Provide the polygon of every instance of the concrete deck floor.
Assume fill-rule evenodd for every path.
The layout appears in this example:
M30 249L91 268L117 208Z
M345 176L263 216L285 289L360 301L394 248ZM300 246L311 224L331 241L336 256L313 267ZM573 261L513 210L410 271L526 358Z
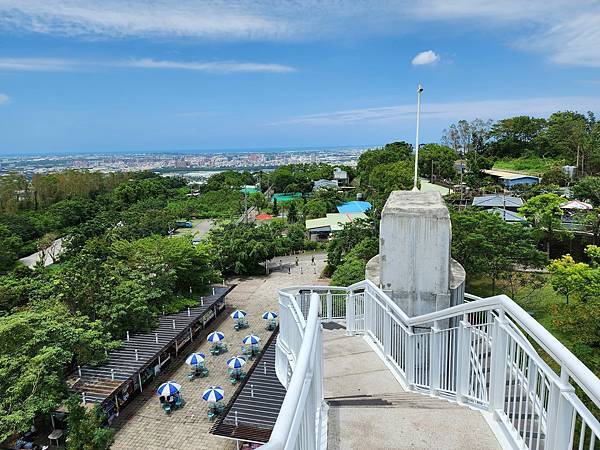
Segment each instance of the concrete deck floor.
M497 449L501 448L481 413L463 406L424 395L404 391L401 386L378 356L361 336L346 336L345 330L324 331L325 398L330 403L328 426L328 450L367 449Z

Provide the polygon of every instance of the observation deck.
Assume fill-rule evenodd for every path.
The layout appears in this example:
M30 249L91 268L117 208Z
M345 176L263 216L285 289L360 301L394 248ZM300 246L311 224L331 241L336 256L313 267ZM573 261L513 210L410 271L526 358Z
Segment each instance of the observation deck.
M275 372L286 393L268 441L260 448L269 449L404 448L567 449L600 449L600 425L595 415L600 407L600 380L564 346L512 300L503 295L483 299L465 294L469 302L411 318L372 281L366 280L349 287L295 287L279 291L280 329L276 345ZM236 411L233 401L229 410Z

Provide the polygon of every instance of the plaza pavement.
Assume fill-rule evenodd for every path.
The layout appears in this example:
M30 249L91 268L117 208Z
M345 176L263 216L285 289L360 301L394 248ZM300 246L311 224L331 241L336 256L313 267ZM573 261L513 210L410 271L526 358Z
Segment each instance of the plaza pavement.
M277 269L268 276L231 279L226 282L238 284L227 297L227 309L196 338L193 343L183 349L179 357L124 409L120 417L113 423L116 433L113 449L118 450L213 449L235 449L235 442L208 434L212 424L207 417L207 405L201 398L202 392L210 385L221 385L225 390L225 403L230 399L236 387L230 384L226 364L226 360L241 353L241 338L251 333L261 336L261 342L266 342L271 333L265 329L265 323L260 316L267 310L278 310L277 291L282 288L295 285L326 284L317 280L324 266L325 255L321 253L298 254L299 266L295 264L296 256L275 258L270 267ZM181 393L186 402L183 408L166 415L162 410L155 392L159 385L168 380L174 380L182 385ZM183 361L192 352L204 352L207 356L206 365L210 372L209 377L188 381L187 376L189 368ZM209 355L210 344L206 340L207 334L215 329L225 333L225 341L229 346L229 352L216 357ZM233 328L234 322L228 315L237 308L247 311L250 328L237 332ZM311 258L314 254L316 266L311 266ZM280 259L283 265L279 270Z

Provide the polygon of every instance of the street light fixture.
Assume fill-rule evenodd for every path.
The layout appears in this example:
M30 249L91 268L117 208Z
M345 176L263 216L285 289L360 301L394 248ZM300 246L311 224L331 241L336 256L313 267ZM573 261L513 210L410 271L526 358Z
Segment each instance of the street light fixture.
M421 95L423 91L423 87L419 82L417 89L417 108L416 131L415 159L414 172L414 185L412 191L419 191L417 186L418 178L418 167L419 145L419 139L420 117L420 109Z

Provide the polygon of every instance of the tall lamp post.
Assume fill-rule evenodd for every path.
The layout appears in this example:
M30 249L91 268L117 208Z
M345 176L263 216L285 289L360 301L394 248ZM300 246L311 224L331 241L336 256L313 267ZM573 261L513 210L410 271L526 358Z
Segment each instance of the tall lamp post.
M416 131L415 159L414 172L414 185L412 191L417 191L419 190L417 186L418 182L418 167L419 145L419 139L420 117L420 109L421 95L423 91L423 86L419 83L417 89L417 108Z

